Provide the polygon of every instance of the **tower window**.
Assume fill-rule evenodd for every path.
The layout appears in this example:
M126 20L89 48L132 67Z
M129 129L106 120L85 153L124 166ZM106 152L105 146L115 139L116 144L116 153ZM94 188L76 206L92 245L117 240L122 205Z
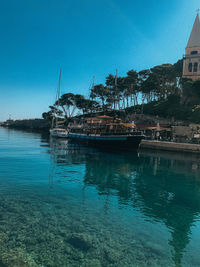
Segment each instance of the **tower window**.
M194 64L193 72L197 72L198 68L198 63L196 61Z
M198 51L191 51L191 55L199 54L198 53Z
M191 72L192 72L192 63L189 63L188 67L188 71Z

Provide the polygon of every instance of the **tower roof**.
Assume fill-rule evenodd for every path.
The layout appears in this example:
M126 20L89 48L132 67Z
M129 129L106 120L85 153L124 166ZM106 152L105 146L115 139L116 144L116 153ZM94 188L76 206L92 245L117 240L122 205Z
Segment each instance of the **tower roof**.
M188 42L187 47L200 47L200 24L199 15L197 14L192 30L191 34L190 35L189 41Z

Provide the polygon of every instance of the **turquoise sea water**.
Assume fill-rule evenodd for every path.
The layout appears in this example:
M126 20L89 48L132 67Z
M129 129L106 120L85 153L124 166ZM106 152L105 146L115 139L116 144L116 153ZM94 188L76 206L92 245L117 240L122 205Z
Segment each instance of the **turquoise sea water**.
M47 267L82 266L88 267L109 266L118 266L149 267L153 266L180 267L200 267L200 160L198 156L149 152L135 153L111 153L80 147L74 147L65 140L51 140L39 134L4 129L0 127L0 266L18 267L33 266Z

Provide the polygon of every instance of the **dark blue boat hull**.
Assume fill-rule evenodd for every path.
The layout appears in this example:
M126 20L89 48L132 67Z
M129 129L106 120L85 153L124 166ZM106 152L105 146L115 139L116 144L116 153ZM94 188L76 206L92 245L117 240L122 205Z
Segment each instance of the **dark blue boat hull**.
M98 136L92 135L94 136L88 135L72 133L69 133L68 136L69 139L76 142L83 143L89 146L97 147L102 148L114 150L127 150L125 151L137 150L141 141L144 137L145 136L140 135L116 136Z

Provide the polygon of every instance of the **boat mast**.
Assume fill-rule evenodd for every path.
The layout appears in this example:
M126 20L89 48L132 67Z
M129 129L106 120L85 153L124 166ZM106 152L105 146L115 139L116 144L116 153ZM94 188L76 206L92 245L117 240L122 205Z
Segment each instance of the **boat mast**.
M93 97L91 97L91 94L94 89L95 80L95 76L94 75L92 81L92 85L93 86L89 87L89 99L90 97L93 101Z
M116 69L115 82L115 87L117 87L117 79L118 73L118 69Z
M92 89L94 90L95 77L96 76L93 76Z
M114 109L116 109L116 105L115 107L116 103L116 99L117 87L117 81L118 69L116 69L115 82L115 88L114 93L115 91L114 96Z
M61 93L60 89L61 77L61 75L62 69L60 68L59 80L58 83L57 96L56 95L57 99L57 107L59 107L60 91Z
M62 69L60 68L59 78L57 91L56 94L56 107L55 105L56 109L56 111L59 107L59 103L60 95L61 89L60 91L61 76ZM54 124L54 119L56 121L55 110L54 112L52 122L51 128L53 128ZM56 127L56 122L55 124Z
M90 90L90 96L91 100L95 99L92 97L91 96L92 91L94 91L95 81L95 76L93 76L92 85L91 89ZM91 113L93 113L93 111L91 108Z

